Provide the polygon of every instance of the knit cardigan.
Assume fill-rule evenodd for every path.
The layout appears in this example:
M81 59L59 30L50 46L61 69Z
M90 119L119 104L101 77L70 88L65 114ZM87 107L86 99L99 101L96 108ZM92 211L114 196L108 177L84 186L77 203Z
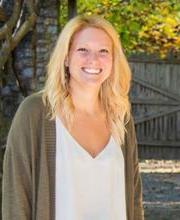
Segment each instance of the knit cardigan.
M55 220L55 174L56 140L55 120L51 120L47 115L48 112L42 101L42 94L38 93L26 98L19 107L14 118L9 132L4 160L3 170L4 170L3 178L2 197L2 220ZM125 161L125 177L127 216L127 220L143 220L144 216L142 204L142 195L141 180L139 172L138 156L137 151L137 145L133 120L131 116L131 119L126 126L127 131L124 145L121 146Z

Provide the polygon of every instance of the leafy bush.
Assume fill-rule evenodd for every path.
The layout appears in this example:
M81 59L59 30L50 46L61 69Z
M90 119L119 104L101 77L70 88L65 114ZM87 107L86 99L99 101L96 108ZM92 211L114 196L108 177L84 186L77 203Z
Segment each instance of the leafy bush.
M180 37L178 34L180 30L180 2L177 0L131 0L127 1L119 0L77 0L77 10L78 14L96 14L100 15L110 21L114 26L118 32L120 36L122 43L126 53L130 54L139 52L148 53L155 53L163 57L167 57L168 53L172 53L177 54L180 49ZM60 22L62 28L67 20L67 0L63 0L61 4L60 12Z

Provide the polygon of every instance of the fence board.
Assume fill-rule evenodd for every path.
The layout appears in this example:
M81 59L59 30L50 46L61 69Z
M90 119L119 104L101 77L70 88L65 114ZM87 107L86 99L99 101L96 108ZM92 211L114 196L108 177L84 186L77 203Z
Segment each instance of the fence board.
M132 87L130 95L132 104L132 109L135 119L135 123L140 154L141 158L148 158L148 151L149 153L149 158L162 158L177 159L178 156L180 160L180 67L180 61L174 61L174 64L172 61L160 62L160 60L152 59L149 61L145 59L131 58L130 63L133 79ZM169 153L171 150L175 152Z

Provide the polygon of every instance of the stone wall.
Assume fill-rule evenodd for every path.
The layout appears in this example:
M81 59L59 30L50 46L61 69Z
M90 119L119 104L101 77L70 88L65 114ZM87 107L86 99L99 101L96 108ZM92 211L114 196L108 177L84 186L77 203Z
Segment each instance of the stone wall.
M1 134L3 124L12 119L17 108L20 103L24 97L34 92L39 90L43 87L45 79L47 62L48 62L49 56L56 41L58 34L58 12L57 8L58 0L43 0L45 1L39 0L39 3L37 11L38 16L36 24L32 31L29 32L23 39L15 50L14 50L12 55L13 59L12 58L14 72L18 75L23 92L20 90L14 75L9 71L5 74L9 74L10 80L4 85L0 87L0 119L2 119L0 123L0 145L4 144L4 139ZM12 14L13 0L4 0L2 5L5 10L8 17Z
M26 36L24 40L20 43L19 47L15 50L15 64L16 70L19 74L28 91L28 94L35 90L39 90L43 85L44 81L44 77L46 73L46 67L48 59L53 47L57 37L58 33L58 29L57 24L58 26L57 18L58 20L57 9L57 0L46 1L48 0L42 2L39 8L39 12L36 26L35 27L30 34Z

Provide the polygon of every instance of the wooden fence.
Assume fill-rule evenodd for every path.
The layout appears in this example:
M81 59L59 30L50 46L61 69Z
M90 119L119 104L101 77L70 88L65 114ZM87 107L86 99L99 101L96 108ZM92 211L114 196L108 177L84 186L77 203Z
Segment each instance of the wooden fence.
M180 66L180 62L164 61L153 59L145 59L131 58L129 60L133 76L133 81L130 95L132 104L133 115L134 115L138 142L139 146L139 156L144 159L149 158L172 159L180 159Z

